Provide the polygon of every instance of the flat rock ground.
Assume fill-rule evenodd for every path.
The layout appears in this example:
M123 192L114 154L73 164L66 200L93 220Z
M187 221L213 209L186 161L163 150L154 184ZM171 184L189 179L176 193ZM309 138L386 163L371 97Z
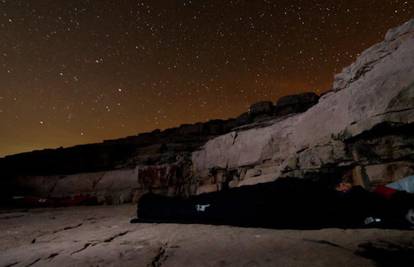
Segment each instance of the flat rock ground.
M135 214L135 206L131 205L116 206L74 207L69 208L18 210L3 210L0 214L0 266L414 266L414 231L370 229L360 229L284 230L203 225L155 224L130 224L129 220Z

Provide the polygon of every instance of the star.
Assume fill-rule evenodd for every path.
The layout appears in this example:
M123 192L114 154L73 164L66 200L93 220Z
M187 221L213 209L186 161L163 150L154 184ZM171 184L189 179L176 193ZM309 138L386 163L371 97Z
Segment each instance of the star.
M281 96L307 91L324 93L331 87L333 75L352 63L363 50L382 40L388 29L401 24L414 16L414 2L410 1L343 1L195 1L185 0L174 6L162 0L145 1L125 0L122 5L114 1L53 1L53 8L46 9L42 1L0 0L0 35L4 37L0 43L0 107L3 125L10 125L7 131L0 131L0 140L10 140L14 148L0 143L0 156L24 151L23 142L30 150L39 143L38 148L68 146L84 143L86 135L89 142L99 142L154 130L175 127L180 124L236 117L245 112L247 106L255 102L266 100L275 102ZM66 133L64 140L50 137L61 136L62 132ZM18 133L27 133L25 139Z

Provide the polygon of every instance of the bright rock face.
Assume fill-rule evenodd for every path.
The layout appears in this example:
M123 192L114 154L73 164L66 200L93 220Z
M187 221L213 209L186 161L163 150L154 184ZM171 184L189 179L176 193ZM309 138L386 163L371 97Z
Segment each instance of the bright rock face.
M266 182L285 176L305 177L311 173L338 175L339 169L354 170L354 178L368 187L375 181L382 183L399 178L414 171L413 157L414 149L413 127L414 117L414 19L388 32L384 41L364 51L354 64L344 69L342 73L337 75L332 90L320 98L318 103L305 112L274 121L270 126L231 132L208 141L201 150L194 152L192 156L195 174L208 180L212 169L219 169L226 173L230 170L237 170L229 180L230 185L237 186L259 182ZM406 170L395 177L396 171L389 167L391 163L404 165ZM371 171L376 168L384 171ZM328 171L333 168L337 170Z

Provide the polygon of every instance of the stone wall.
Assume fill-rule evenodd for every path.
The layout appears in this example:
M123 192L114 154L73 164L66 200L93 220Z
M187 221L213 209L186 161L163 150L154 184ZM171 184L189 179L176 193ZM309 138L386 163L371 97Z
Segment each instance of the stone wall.
M191 167L187 166L185 162L178 162L170 164L147 166L137 166L132 169L122 169L98 172L83 173L66 175L32 176L20 176L15 178L13 188L17 188L13 195L22 196L34 196L42 198L59 199L69 197L84 196L95 197L98 204L120 204L130 202L136 202L141 195L150 191L161 194L170 195L190 195L196 193L196 183L190 180L192 177L190 173Z

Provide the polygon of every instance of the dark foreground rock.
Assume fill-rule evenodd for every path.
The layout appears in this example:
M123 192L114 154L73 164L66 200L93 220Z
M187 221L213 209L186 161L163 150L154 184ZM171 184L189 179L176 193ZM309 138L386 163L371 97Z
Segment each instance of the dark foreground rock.
M78 207L60 209L41 209L28 211L1 211L0 216L0 266L339 266L414 266L414 231L368 229L353 230L329 229L308 231L290 230L275 230L221 226L165 224L128 224L129 220L135 209L135 205L122 205L118 206Z

